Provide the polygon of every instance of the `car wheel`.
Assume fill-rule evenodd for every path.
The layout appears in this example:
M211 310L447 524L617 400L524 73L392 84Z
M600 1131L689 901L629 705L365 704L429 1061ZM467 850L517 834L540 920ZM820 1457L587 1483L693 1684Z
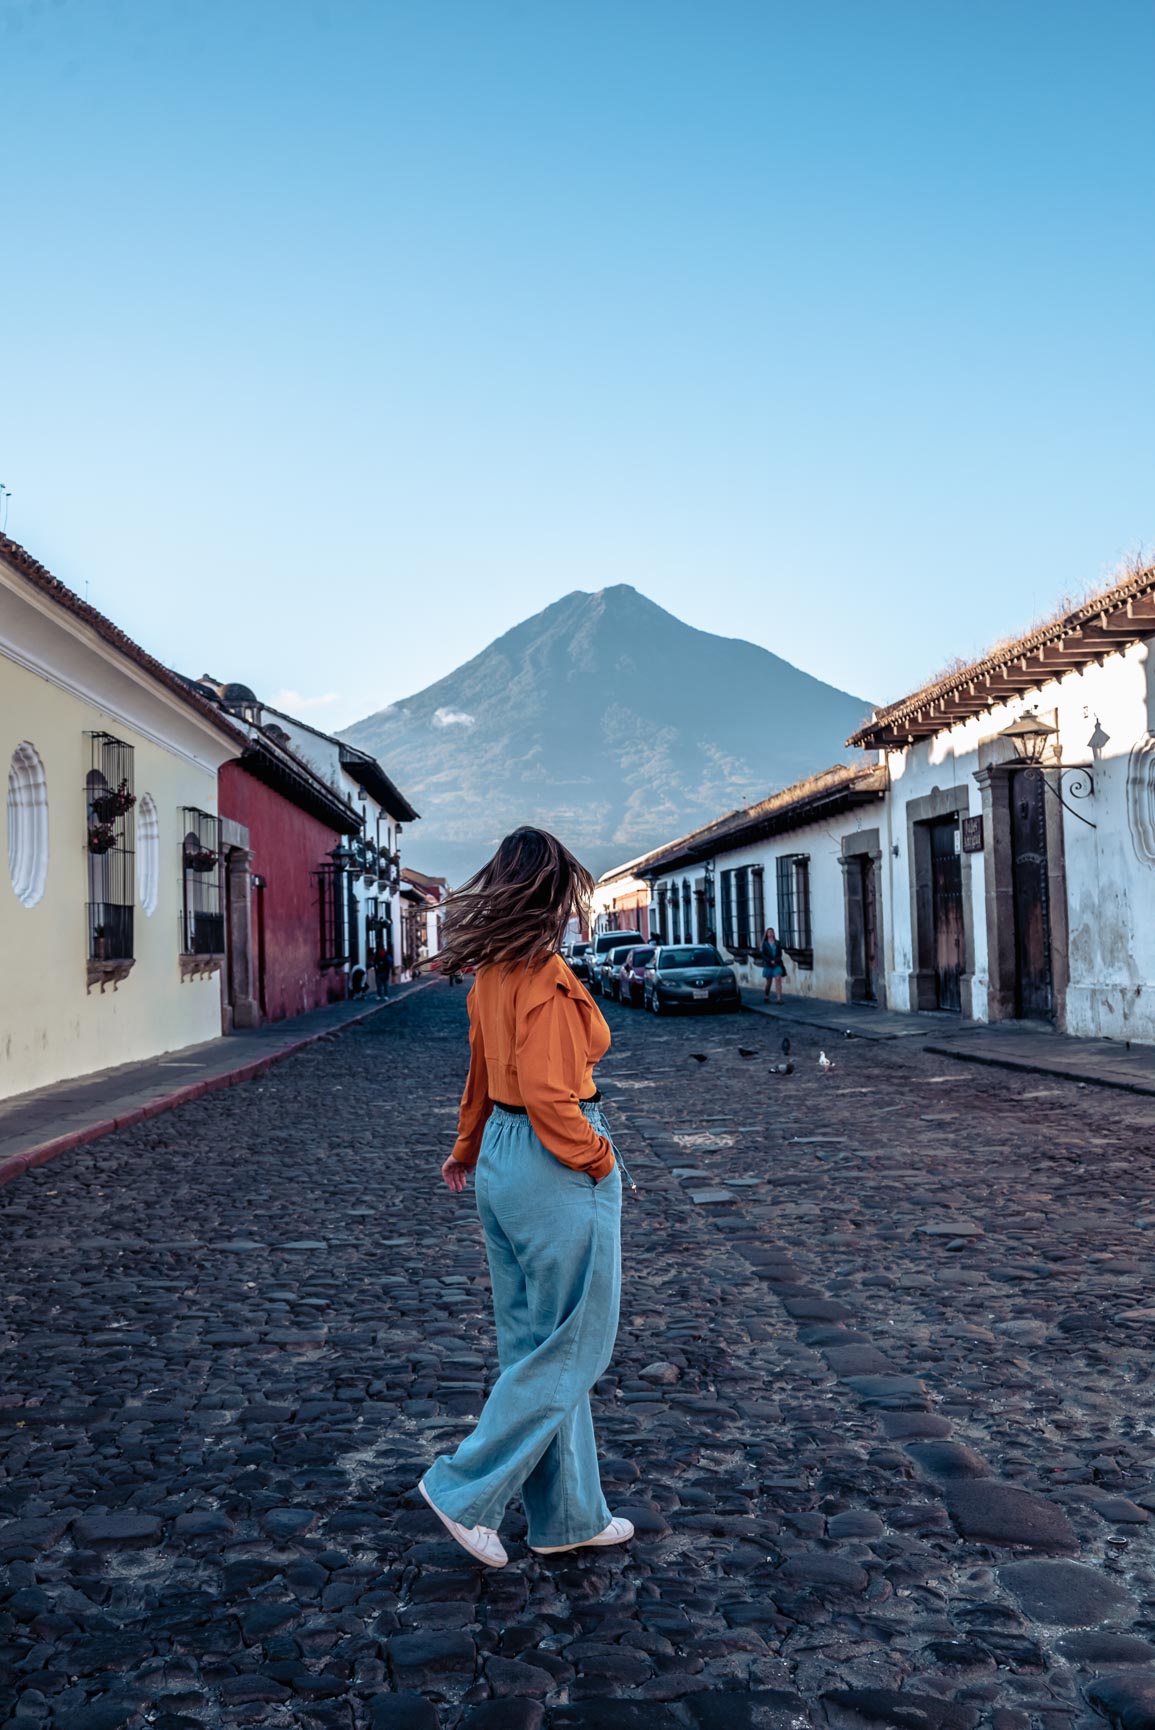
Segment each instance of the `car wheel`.
M663 1012L663 1008L660 999L655 992L651 996L649 1005L654 1015L661 1016Z

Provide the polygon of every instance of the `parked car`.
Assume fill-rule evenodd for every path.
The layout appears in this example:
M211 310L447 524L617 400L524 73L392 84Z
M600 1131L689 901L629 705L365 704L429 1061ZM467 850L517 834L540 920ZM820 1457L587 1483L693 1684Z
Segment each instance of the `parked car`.
M654 945L631 949L625 957L618 973L616 994L618 1001L637 1007L641 1006L644 996L646 967L652 960L655 953Z
M598 993L604 997L614 1000L618 1000L619 975L621 967L632 946L628 945L618 945L606 952L598 966Z
M638 930L598 932L593 936L590 949L587 955L588 981L590 991L600 994L602 985L601 972L602 963L609 952L616 947L632 947L643 942L642 934Z
M732 1012L741 1011L741 995L734 968L724 962L717 948L712 945L659 946L645 971L644 1000L646 1008L658 1015L677 1009L715 1009Z
M587 979L589 974L588 958L591 947L590 941L578 940L562 950L563 958L578 978Z

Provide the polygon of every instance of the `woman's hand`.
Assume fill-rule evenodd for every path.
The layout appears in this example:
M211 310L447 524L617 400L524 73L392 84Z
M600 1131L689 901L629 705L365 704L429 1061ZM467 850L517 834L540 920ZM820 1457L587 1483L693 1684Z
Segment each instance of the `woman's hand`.
M467 1169L450 1155L445 1161L441 1169L442 1178L449 1189L456 1194L465 1190L467 1178Z

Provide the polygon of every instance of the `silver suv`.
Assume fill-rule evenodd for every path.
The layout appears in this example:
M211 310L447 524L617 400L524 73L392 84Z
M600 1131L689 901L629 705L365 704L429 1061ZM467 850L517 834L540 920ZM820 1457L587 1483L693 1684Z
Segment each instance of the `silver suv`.
M594 935L587 957L589 989L594 992L602 995L603 985L601 967L609 952L617 948L629 948L644 943L641 933L635 930L601 932Z

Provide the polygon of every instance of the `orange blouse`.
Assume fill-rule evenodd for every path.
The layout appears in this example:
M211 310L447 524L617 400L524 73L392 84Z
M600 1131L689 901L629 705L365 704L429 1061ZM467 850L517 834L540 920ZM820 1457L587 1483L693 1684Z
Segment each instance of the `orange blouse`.
M471 1169L477 1162L483 1131L493 1102L524 1106L540 1142L562 1163L587 1172L598 1182L612 1171L615 1161L611 1142L597 1134L579 1106L596 1092L592 1071L611 1044L610 1028L589 993L557 954L531 970L522 964L511 971L496 963L480 968L468 999L470 1022L470 1070L461 1103L454 1159Z

